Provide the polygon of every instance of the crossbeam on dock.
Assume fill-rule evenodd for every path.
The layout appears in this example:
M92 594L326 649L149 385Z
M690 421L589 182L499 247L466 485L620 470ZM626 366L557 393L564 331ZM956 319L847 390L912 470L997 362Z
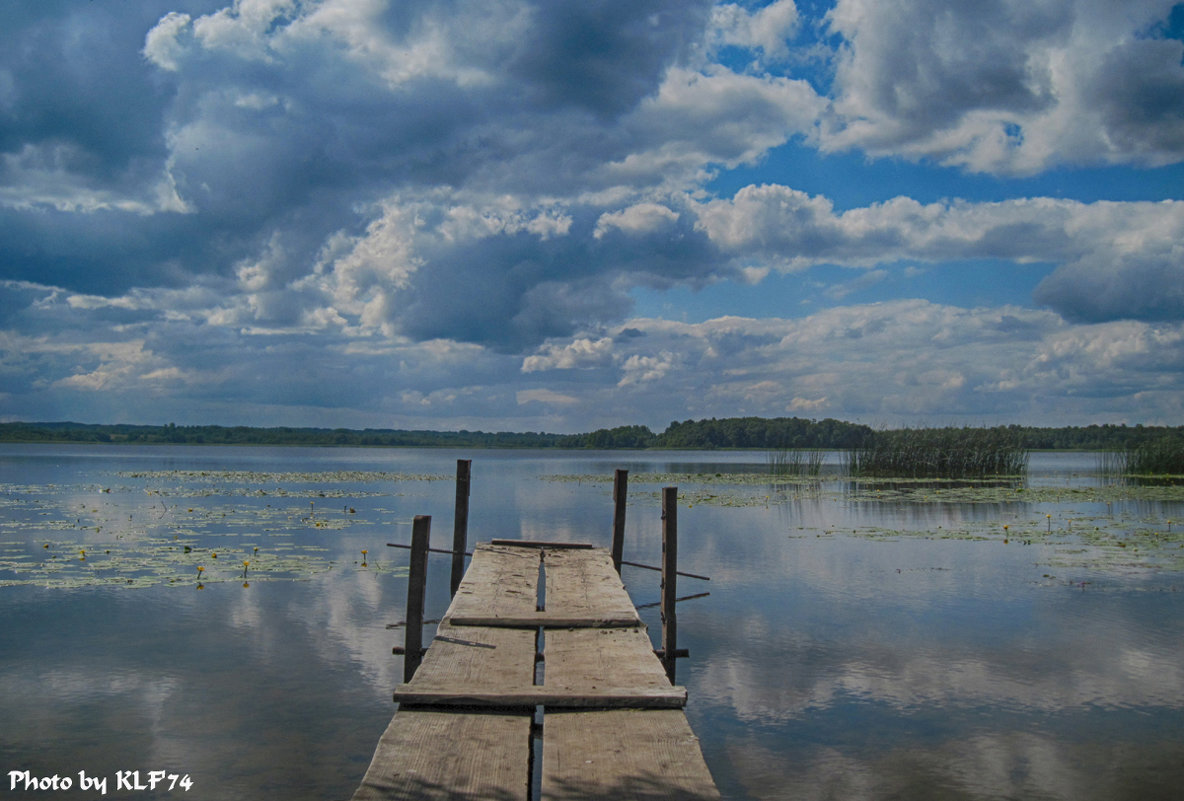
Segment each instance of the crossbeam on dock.
M610 552L602 548L524 547L501 543L477 545L468 569L417 671L394 693L399 706L352 801L462 798L531 799L531 724L537 706L543 706L541 798L550 801L601 798L720 798L685 715L686 690L672 685L615 570ZM537 680L536 659L540 646L545 659L541 683ZM545 578L545 596L539 604L540 571Z

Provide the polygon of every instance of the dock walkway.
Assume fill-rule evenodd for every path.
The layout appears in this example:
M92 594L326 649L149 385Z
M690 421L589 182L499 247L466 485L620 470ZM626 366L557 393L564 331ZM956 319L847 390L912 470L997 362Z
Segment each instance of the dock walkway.
M605 548L500 543L478 545L451 604L413 677L394 692L399 706L352 801L389 801L393 799L480 799L532 801L532 725L542 708L541 798L550 801L585 799L716 799L720 797L684 713L686 689L672 686Z

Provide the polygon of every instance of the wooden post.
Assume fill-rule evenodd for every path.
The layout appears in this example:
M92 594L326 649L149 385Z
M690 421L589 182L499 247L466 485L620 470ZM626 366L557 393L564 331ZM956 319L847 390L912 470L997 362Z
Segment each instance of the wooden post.
M450 596L455 596L465 571L464 559L467 548L467 531L469 511L471 460L457 460L457 468L453 544L451 569Z
M613 498L615 507L614 512L611 555L614 568L620 575L623 557L624 529L625 530L628 471L623 469L616 469L614 479Z
M662 548L663 552L661 596L662 600L661 610L663 663L670 682L675 683L677 655L677 631L676 610L677 590L676 586L677 564L677 487L664 487L662 493Z
M404 682L410 682L422 659L423 651L423 628L428 548L431 520L430 516L419 515L414 518L413 524L406 613L405 620Z

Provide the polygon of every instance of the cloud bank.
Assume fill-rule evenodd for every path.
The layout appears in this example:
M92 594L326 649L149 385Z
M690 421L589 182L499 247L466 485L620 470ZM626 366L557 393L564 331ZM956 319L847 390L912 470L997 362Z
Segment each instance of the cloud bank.
M1163 170L1184 163L1184 12L1171 2L1006 1L953 7L924 0L840 0L820 14L785 0L760 5L666 0L585 3L343 0L163 0L138 4L13 4L0 11L0 344L0 417L117 420L566 429L739 413L827 415L880 421L1121 419L1172 422L1181 412L1184 200L1091 200L1023 195L919 201L885 185L879 202L847 209L792 187L793 165L725 196L711 182L737 168L760 171L790 142L817 154L848 152L998 179L1080 168ZM635 293L757 285L772 274L807 275L826 266L853 272L826 292L834 307L769 318L750 314L686 323L637 315ZM991 260L1032 267L1036 289L1026 304L1004 308L900 296L845 306L852 293L886 287L905 265L924 265L929 275Z

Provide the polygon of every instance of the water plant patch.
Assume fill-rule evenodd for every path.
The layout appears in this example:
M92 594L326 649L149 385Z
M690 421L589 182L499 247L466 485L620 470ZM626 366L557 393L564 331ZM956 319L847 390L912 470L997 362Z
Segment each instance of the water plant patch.
M0 504L6 512L0 520L0 587L26 585L54 588L104 586L133 588L164 585L202 587L211 582L303 581L330 570L343 558L335 538L353 529L381 528L389 524L387 509L357 502L398 493L379 490L373 483L396 476L405 482L436 479L430 476L377 473L271 473L160 471L152 473L120 473L114 482L78 485L0 485ZM357 568L377 573L401 571L390 561L365 557ZM266 482L277 491L260 493L258 486L241 482Z

